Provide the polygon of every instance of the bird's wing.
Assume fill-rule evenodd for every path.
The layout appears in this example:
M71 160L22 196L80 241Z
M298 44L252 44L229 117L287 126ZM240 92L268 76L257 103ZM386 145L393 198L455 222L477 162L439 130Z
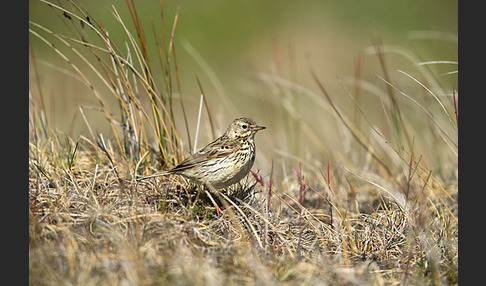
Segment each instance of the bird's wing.
M182 171L186 169L191 168L196 165L201 164L202 162L227 156L232 153L235 152L239 145L236 140L219 140L219 138L212 142L194 154L188 157L172 169L171 168L170 172L175 172Z
M212 159L221 158L226 156L236 151L239 145L237 140L215 140L199 151L196 153L199 153L208 157L208 159Z

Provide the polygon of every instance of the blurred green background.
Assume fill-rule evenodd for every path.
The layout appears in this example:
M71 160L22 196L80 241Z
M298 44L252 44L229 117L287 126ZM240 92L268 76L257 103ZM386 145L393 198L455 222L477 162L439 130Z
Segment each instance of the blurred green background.
M270 98L280 92L268 91L272 86L261 83L273 76L317 93L318 88L310 73L312 67L330 94L338 101L346 97L342 83L355 77L357 61L361 59L361 78L377 84L376 74L382 74L372 45L377 41L415 57L420 61L457 61L458 1L433 0L391 1L376 0L370 1L347 0L337 1L298 1L266 0L229 1L225 0L189 1L163 0L166 33L170 33L175 14L179 11L175 37L177 61L186 108L190 117L190 130L194 132L200 93L195 76L200 80L217 122L224 129L234 117L243 116L253 117L257 122L268 127L266 136L280 136L281 117L278 105L280 98ZM70 134L82 134L87 131L78 111L78 105L96 105L96 101L88 88L74 76L68 65L48 46L29 34L30 44L37 60L41 85L52 126ZM126 34L113 15L112 4L135 36L135 30L125 1L80 1L108 31L121 51L125 53ZM60 34L70 35L71 31L61 22L65 20L56 15L50 7L38 1L29 0L29 20L40 24ZM147 35L152 35L152 22L160 38L161 32L160 1L134 1ZM307 119L317 134L333 131L324 126L319 127L319 122L331 120L329 116L315 116L330 111L296 100L300 104L295 106L299 115ZM457 65L436 64L427 66L446 90L458 89L457 73L448 73L457 69ZM396 77L399 85L400 78L395 71L399 68L417 77L416 65L399 52L385 55L392 78ZM160 75L155 84L162 84L162 72L158 64L153 36L147 38L155 75ZM99 121L98 131L108 130L99 111L86 111L94 123ZM35 78L31 67L29 75L32 94L36 94ZM329 141L325 146L340 145L340 141ZM53 3L67 4L62 1Z

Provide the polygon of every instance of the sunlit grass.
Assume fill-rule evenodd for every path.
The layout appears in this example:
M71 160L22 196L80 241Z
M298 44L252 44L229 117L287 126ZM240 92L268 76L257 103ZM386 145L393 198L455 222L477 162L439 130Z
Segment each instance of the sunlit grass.
M342 92L329 92L325 82L312 64L304 64L309 86L282 72L257 71L254 78L255 96L267 113L260 116L279 128L256 136L257 156L269 169L255 168L243 181L214 197L224 211L219 216L202 188L174 175L136 182L138 176L148 175L173 166L204 142L191 134L189 125L200 127L204 119L213 138L228 124L212 111L205 95L201 98L198 115L185 113L188 101L179 75L174 38L179 14L164 15L162 1L159 6L162 22L172 23L159 34L154 27L143 26L135 6L129 0L130 18L122 19L113 5L113 16L124 29L126 41L121 45L112 41L111 35L94 16L74 2L67 1L60 5L42 0L69 27L72 34L59 34L41 23L30 22L30 33L60 57L74 75L88 87L96 103L91 108L102 114L108 133L98 132L84 104L78 111L88 131L77 138L56 130L46 118L46 96L36 66L41 59L30 49L31 79L29 93L29 277L31 284L111 284L194 285L273 284L396 285L457 284L458 229L457 170L458 90L445 88L428 66L455 62L425 61L406 49L383 45L377 40L362 55L374 59L378 68L370 70L375 80L362 77L367 65L358 59L354 76L337 79ZM388 65L387 56L399 55L416 67L413 71ZM153 65L159 65L165 74L153 74ZM204 83L197 79L194 83L204 95ZM156 59L148 52L148 48L157 50ZM335 141L341 142L339 148L330 148ZM192 51L195 61L201 61L196 51ZM150 37L155 38L155 47L149 45ZM276 66L281 57L274 56ZM415 38L426 34L415 32Z

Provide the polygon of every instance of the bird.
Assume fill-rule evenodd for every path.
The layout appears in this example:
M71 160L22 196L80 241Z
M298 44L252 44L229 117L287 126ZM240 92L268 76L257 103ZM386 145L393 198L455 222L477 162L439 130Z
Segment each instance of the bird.
M257 125L255 121L246 117L242 117L234 120L222 135L168 171L140 178L139 180L160 176L172 174L176 174L184 177L199 184L203 184L209 187L217 190L225 188L238 182L248 174L255 161L256 149L254 137L257 132L267 127Z

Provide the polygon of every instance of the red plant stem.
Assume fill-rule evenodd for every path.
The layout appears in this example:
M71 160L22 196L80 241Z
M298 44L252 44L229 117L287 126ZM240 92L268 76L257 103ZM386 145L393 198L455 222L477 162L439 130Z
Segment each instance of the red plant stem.
M299 162L299 171L298 171L294 169L294 173L295 173L299 181L300 186L299 193L299 205L300 209L299 216L298 225L300 230L299 231L298 243L297 247L298 255L299 259L301 256L301 240L303 229L304 228L301 228L302 221L303 203L305 194L306 184L304 180L304 176L305 177L302 173L301 169L301 165Z
M268 184L268 189L266 205L265 211L266 217L264 233L264 242L265 248L267 244L268 232L268 225L269 215L270 201L271 203L272 185L273 169L274 163L272 159L272 163L270 177ZM262 181L263 183L263 178Z
M456 101L455 91L453 88L453 95L454 105L456 118L456 122L458 125L458 111Z
M267 201L266 210L267 214L269 213L269 209L270 205L272 190L272 183L273 171L274 163L272 159L272 163L270 177L268 185Z
M329 204L330 216L330 221L331 229L334 229L333 222L333 210L332 203L331 203L329 195L328 194L328 199L327 199ZM327 162L327 166L328 184L329 190L331 190L330 177L330 172L329 163L329 159Z
M330 188L330 171L329 164L329 160L327 160L327 169L328 181L328 185Z

